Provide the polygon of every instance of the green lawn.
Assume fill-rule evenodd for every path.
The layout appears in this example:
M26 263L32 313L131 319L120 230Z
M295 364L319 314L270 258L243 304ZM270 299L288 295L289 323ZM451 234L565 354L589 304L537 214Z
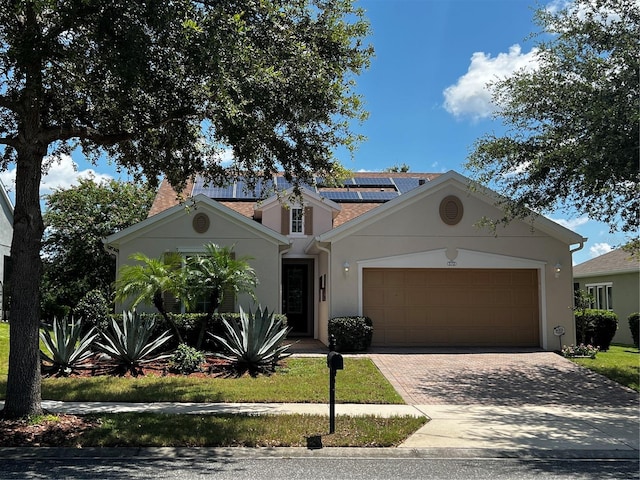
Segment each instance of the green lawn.
M271 376L231 378L214 378L144 376L136 378L125 378L109 376L100 376L89 378L45 378L42 384L42 399L69 401L104 401L137 402L171 401L180 402L262 402L323 403L328 402L328 372L325 358L288 358L284 367ZM365 358L345 358L345 369L336 373L336 401L340 403L362 403L403 404L403 400L370 360ZM8 354L8 324L0 324L0 400L5 396Z
M425 417L404 417L382 418L373 416L353 417L337 416L336 421L336 430L334 434L328 435L328 417L315 415L264 415L258 416L236 415L175 415L130 413L132 414L99 415L99 426L86 433L75 441L73 445L106 447L125 446L180 446L203 447L243 446L286 447L307 446L307 438L321 436L323 446L350 447L387 447L396 446L428 421Z
M611 345L609 351L603 351L598 353L595 359L585 358L570 358L574 362L600 374L634 390L640 392L640 354L638 349L632 346L624 345Z

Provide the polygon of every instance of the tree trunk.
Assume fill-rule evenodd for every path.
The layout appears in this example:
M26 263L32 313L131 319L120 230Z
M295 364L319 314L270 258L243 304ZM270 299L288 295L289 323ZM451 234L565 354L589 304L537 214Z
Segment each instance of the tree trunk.
M157 291L154 295L153 301L154 305L159 312L162 316L167 324L171 327L177 339L179 344L183 344L183 339L179 330L174 320L170 317L168 313L164 307L163 295L161 291Z
M201 319L199 333L196 345L197 350L201 350L203 345L207 327L215 312L219 306L219 289L215 287L212 291L210 295L210 303L207 314L204 318Z
M14 228L11 249L11 255L13 267L10 282L11 290L10 342L8 377L5 404L3 414L5 418L19 418L42 413L41 400L41 377L39 347L40 307L40 285L42 270L40 255L41 240L44 228L41 213L39 191L41 177L42 161L48 147L34 143L18 150L16 182L16 203L14 211Z

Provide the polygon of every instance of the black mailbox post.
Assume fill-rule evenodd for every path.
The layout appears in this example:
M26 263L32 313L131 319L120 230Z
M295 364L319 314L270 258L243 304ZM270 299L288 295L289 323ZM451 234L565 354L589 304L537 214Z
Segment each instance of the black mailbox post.
M330 374L329 383L330 426L329 433L331 434L335 432L335 379L337 370L344 370L344 363L342 355L335 351L335 338L331 335L329 346L330 351L327 356L327 366L329 369Z

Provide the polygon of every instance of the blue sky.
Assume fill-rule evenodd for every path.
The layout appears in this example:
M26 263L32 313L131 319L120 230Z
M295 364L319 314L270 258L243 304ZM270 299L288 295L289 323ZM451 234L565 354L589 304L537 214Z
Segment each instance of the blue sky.
M536 0L360 0L358 4L365 9L372 28L370 40L377 52L370 68L357 79L357 91L363 95L370 118L362 125L354 129L368 138L356 152L354 160L342 158L345 167L357 171L379 171L397 164L407 164L413 172L442 172L453 170L468 175L463 166L474 141L485 133L501 132L501 125L492 119L490 97L485 87L489 80L506 75L530 61L533 43L526 38L538 29L532 22ZM584 248L574 254L574 263L581 263L625 242L623 234L609 234L608 226L570 212L547 212L548 217L590 239ZM96 167L86 163L79 154L52 166L48 176L44 178L42 192L46 193L56 186L67 187L80 175L94 174L99 178L120 177L112 166L105 162ZM10 188L14 171L0 173L0 179ZM543 6L554 6L546 1Z

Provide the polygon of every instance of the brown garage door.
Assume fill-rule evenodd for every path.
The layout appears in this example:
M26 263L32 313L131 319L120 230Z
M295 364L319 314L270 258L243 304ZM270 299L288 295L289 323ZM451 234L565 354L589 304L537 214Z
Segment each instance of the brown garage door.
M382 346L539 346L539 318L537 269L407 269L369 268L363 270L363 314L372 318L374 325L373 345Z

